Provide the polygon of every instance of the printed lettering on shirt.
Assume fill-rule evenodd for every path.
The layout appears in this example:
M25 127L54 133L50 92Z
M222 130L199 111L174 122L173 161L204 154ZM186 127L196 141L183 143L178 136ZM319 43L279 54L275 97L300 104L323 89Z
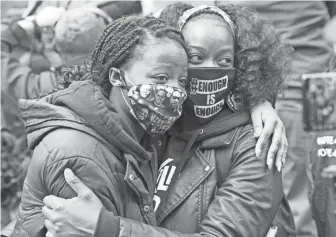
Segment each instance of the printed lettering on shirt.
M169 158L168 159L164 161L161 165L159 169L159 172L156 184L155 194L153 199L154 201L154 211L156 211L159 206L161 202L161 197L166 193L163 193L167 191L172 179L176 169L176 166L172 164L174 160L175 159Z

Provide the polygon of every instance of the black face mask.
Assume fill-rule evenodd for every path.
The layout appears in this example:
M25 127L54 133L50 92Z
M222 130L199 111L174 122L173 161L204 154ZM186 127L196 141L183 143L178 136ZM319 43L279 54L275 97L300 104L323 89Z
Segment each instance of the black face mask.
M192 68L188 69L188 78L187 82L186 89L188 96L184 105L185 111L192 112L196 119L202 122L207 121L213 117L221 111L225 103L225 101L232 89L235 76L235 68L228 68L218 67L214 68L206 67L204 68Z

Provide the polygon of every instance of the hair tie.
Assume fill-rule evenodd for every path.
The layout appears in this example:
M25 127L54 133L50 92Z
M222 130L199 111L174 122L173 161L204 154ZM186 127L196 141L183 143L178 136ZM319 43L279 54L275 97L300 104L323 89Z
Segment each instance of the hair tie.
M186 23L190 18L193 15L199 11L206 9L211 11L212 12L216 13L221 16L224 20L229 26L232 32L234 39L235 37L235 27L233 22L228 14L219 8L218 7L205 5L202 5L195 7L188 10L184 12L182 16L179 18L178 25L180 31L182 31L182 30Z

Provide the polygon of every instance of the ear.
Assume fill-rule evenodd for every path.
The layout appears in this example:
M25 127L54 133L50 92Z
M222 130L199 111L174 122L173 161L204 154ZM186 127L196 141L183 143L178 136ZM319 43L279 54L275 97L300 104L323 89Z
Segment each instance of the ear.
M109 72L109 79L110 83L114 86L118 86L118 87L122 86L126 86L124 84L124 81L121 74L120 70L116 68L112 67Z

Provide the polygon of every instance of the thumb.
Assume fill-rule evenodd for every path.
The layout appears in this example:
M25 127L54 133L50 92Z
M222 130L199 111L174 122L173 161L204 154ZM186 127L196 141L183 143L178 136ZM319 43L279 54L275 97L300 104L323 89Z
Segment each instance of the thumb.
M66 181L70 186L77 194L80 197L87 197L93 192L75 175L72 171L72 170L67 168L64 172L65 179Z
M273 226L273 228L272 226L268 232L267 236L265 237L276 237L277 232L278 228L277 226Z

